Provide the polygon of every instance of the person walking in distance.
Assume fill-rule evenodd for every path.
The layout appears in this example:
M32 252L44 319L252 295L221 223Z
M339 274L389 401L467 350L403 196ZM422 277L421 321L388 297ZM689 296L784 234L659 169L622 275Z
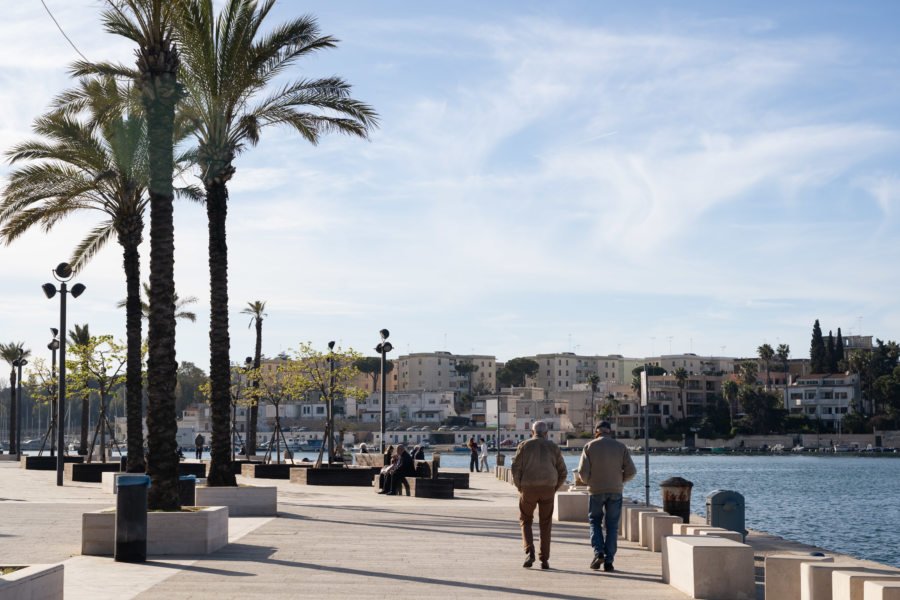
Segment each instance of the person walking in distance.
M611 436L611 427L609 421L602 421L595 427L595 439L585 445L576 474L590 489L589 507L590 539L594 554L590 569L597 570L602 566L606 572L614 571L614 559L617 549L617 535L622 506L622 497L623 485L635 476L636 470L627 448ZM605 525L605 537L601 525Z
M486 472L490 470L488 459L488 445L486 440L481 440L480 465Z
M205 440L202 434L198 433L195 439L195 457L198 461L201 459Z
M470 472L474 472L476 471L480 472L480 468L478 463L479 459L478 450L478 445L474 438L470 438L467 445L470 451Z
M542 421L535 421L532 426L533 437L519 444L512 462L511 469L515 486L520 491L519 516L526 559L522 567L530 568L535 560L535 549L532 531L535 507L538 507L539 517L540 545L539 557L542 569L549 569L552 516L556 491L566 482L567 470L558 446L548 439L548 425Z

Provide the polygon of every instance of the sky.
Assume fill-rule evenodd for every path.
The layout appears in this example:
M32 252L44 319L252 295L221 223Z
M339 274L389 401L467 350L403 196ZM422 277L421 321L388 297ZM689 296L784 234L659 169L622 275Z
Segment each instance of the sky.
M381 328L389 328L396 355L441 350L495 355L499 360L554 351L639 357L664 353L751 356L762 343L790 345L793 357L807 356L814 319L827 331L900 339L897 233L900 213L900 38L896 33L900 4L891 2L740 2L458 1L450 3L281 0L267 19L272 26L302 14L316 15L322 31L341 40L338 47L302 60L282 80L337 74L353 85L352 95L376 108L381 123L368 140L330 135L314 147L287 129L265 130L259 145L236 158L228 215L231 357L238 363L253 352L254 334L240 310L253 300L267 301L262 352L271 356L309 341L323 349L329 340L373 356ZM32 137L30 125L71 82L66 67L78 58L37 0L5 6L0 55L0 150ZM47 301L39 290L56 264L65 260L98 216L86 213L45 233L37 230L0 249L0 341L23 341L40 356L58 319L58 301ZM178 324L177 358L208 368L208 289L206 217L203 207L181 202L175 206L177 294L197 297L198 322ZM69 304L68 323L89 323L92 332L124 337L124 313L114 305L126 295L120 247L112 242L76 277L88 290ZM76 47L91 60L134 61L129 42L102 32L99 0L45 0ZM148 274L148 241L141 246L143 275Z

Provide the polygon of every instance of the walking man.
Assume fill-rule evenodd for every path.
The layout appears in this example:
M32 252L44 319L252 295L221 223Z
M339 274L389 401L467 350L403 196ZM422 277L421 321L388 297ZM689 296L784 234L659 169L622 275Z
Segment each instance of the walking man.
M548 427L544 421L535 421L532 427L533 437L519 444L511 466L515 487L520 491L519 507L521 528L526 558L523 567L530 568L535 560L535 549L532 532L535 506L538 506L539 518L540 544L539 557L542 569L549 569L549 563L552 517L556 490L566 482L567 470L559 448L556 444L547 439Z
M617 548L617 534L622 505L622 493L624 483L631 480L636 474L635 466L626 447L611 436L611 427L609 421L601 421L595 428L595 439L585 445L576 473L590 489L589 508L590 538L594 553L590 568L596 571L602 565L606 572L614 571L614 559ZM605 524L605 539L601 524Z
M201 459L205 440L203 434L198 433L195 439L195 457L198 461Z
M488 459L488 445L487 440L482 439L481 442L480 461L480 465L486 472L490 470Z

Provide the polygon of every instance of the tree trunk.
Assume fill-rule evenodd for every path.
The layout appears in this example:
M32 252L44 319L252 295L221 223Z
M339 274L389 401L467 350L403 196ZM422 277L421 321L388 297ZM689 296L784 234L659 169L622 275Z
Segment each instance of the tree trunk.
M249 456L256 455L256 440L258 424L259 381L258 377L253 380L253 389L252 402L250 408L250 418L247 447ZM256 340L254 360L253 364L256 371L260 368L261 358L262 330L262 318L258 315L256 319Z
M210 311L210 400L212 432L211 437L211 459L208 476L208 486L237 486L231 463L230 449L232 441L230 437L230 343L228 327L228 267L226 229L227 203L228 195L225 182L213 181L206 189L206 201L209 235Z
M10 430L9 449L9 454L18 454L17 442L17 437L16 421L17 417L16 403L17 395L17 383L16 368L12 367L10 375L10 382L11 386L10 391L9 429Z
M143 473L146 469L143 446L143 427L141 341L140 266L138 249L141 239L143 224L138 216L128 229L122 227L119 233L119 241L123 248L123 261L127 287L126 306L126 334L127 356L125 389L126 387L127 456L126 473Z
M150 278L147 375L148 473L151 479L147 505L152 510L174 511L180 508L179 487L177 469L176 440L177 430L175 396L177 369L175 340L173 186L174 153L173 140L175 109L179 94L176 79L178 64L178 53L171 41L165 37L153 41L139 50L137 63L141 76L138 82L147 119L150 174L149 194L150 206Z
M90 421L90 392L89 389L82 393L81 418L81 427L79 449L78 454L85 455L88 453L88 441Z

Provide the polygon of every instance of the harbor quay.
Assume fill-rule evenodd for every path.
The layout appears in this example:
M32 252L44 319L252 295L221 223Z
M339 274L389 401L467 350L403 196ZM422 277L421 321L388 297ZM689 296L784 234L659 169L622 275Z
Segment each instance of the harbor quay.
M186 598L543 598L571 600L588 598L658 600L690 598L662 580L661 555L621 538L613 574L588 569L592 557L587 523L553 522L550 570L522 569L523 555L515 488L491 472L471 473L469 489L459 489L452 500L377 495L372 488L300 485L286 480L265 480L278 488L278 514L274 517L230 517L228 545L205 556L152 556L144 563L117 563L110 557L81 555L82 514L115 506L115 496L104 491L100 483L70 482L57 488L53 472L20 469L15 463L0 463L0 521L2 525L0 565L63 563L65 599ZM764 558L775 553L825 551L758 532L750 532L746 541L754 550L756 599L763 598ZM238 476L241 485L261 482ZM691 521L704 522L694 514Z

